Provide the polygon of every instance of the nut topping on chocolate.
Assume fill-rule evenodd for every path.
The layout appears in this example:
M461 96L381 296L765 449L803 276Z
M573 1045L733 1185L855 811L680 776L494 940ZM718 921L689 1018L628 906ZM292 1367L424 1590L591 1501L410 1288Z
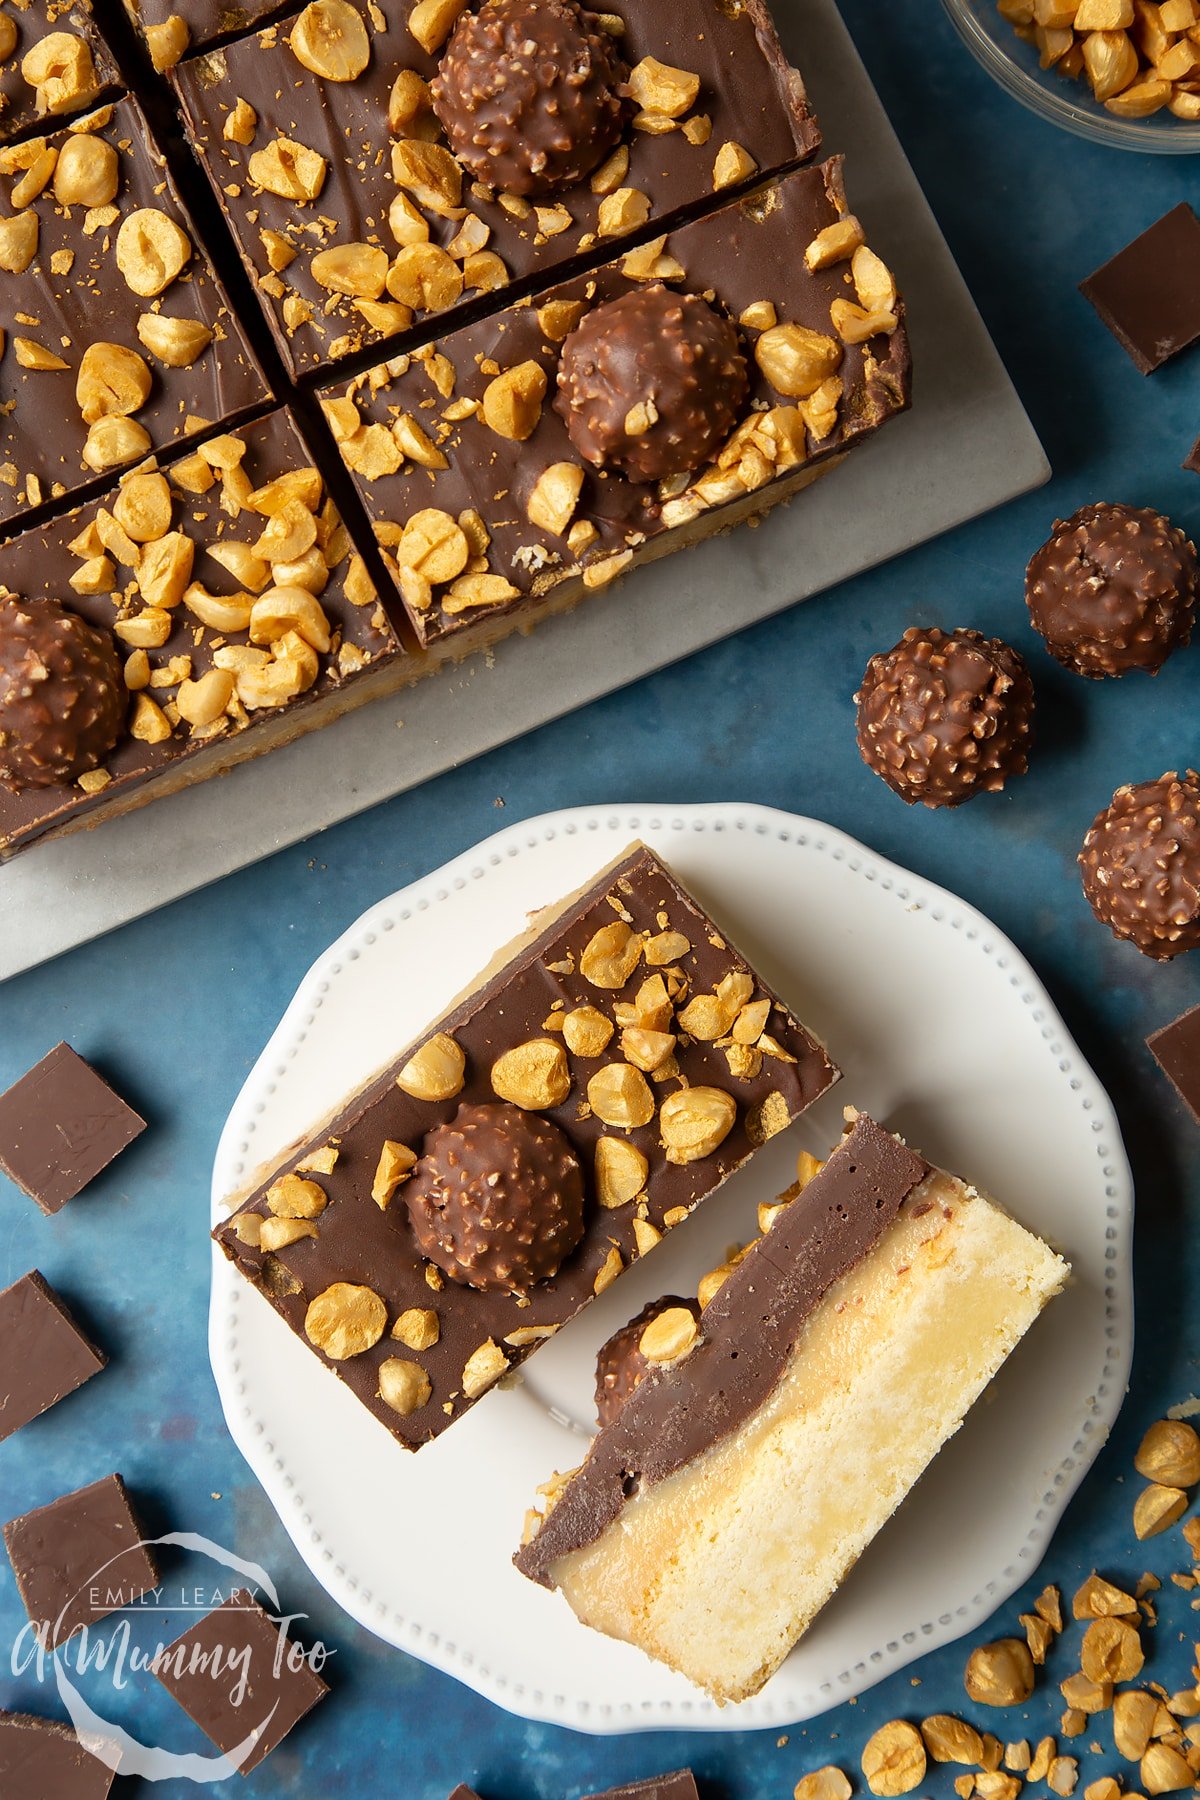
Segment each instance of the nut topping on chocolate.
M692 472L708 461L733 430L748 392L748 375L735 326L698 296L676 293L659 283L630 291L588 312L563 345L555 404L579 453L594 467L619 471L634 480L655 482Z
M434 108L455 154L477 179L501 191L522 196L544 195L579 183L603 161L620 138L626 110L618 91L626 72L610 36L601 29L597 18L570 0L485 0L478 10L461 13L430 89Z
M1026 597L1032 621L1055 660L1084 677L1098 679L1140 669L1155 675L1172 653L1190 641L1200 576L1195 547L1162 514L1123 505L1102 503L1083 508L1066 521L1057 521L1052 537L1031 558L1026 577Z
M127 697L114 638L46 597L25 601L9 594L0 598L0 781L14 791L65 785L99 766L114 747L125 726Z
M455 1282L481 1290L519 1294L555 1275L584 1233L584 1190L580 1166L567 1140L554 1124L506 1104L460 1106L453 1120L426 1134L423 1154L403 1192L420 1253Z
M648 1303L637 1315L610 1337L597 1353L596 1408L599 1427L604 1428L615 1417L626 1400L653 1365L641 1348L641 1339L647 1327L668 1313L685 1312L698 1322L701 1309L696 1301L668 1294Z
M912 627L893 648L870 659L857 700L858 742L864 762L909 804L921 802L930 808L957 806L980 792L1000 790L1011 776L1025 773L1033 733L1034 691L1023 657L1008 645L967 628L952 632Z
M1200 945L1200 774L1188 770L1181 776L1171 771L1159 779L1120 788L1089 830L1079 859L1085 894L1098 918L1120 939L1133 943L1144 954L1161 962Z

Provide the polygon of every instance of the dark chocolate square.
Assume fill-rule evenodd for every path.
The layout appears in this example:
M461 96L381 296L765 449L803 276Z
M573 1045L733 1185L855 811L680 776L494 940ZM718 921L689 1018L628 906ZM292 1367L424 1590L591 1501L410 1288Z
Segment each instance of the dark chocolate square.
M61 1299L36 1269L0 1293L0 1440L5 1439L84 1384L104 1367L108 1358L84 1334Z
M313 1671L301 1646L294 1640L283 1641L276 1623L246 1590L236 1590L225 1603L192 1626L164 1651L155 1672L158 1679L203 1731L227 1755L243 1750L237 1764L243 1776L258 1766L307 1713L327 1695L328 1685ZM237 1689L244 1669L249 1670L242 1693ZM219 1664L213 1655L218 1649L226 1654Z
M145 1123L69 1045L61 1043L0 1097L0 1168L47 1214L56 1213L101 1173L145 1128Z
M1151 1052L1195 1119L1200 1124L1200 1006L1196 1006L1146 1039Z
M102 1619L134 1602L156 1584L157 1569L118 1473L6 1523L2 1531L22 1601L48 1647L60 1646L80 1627L93 1627Z
M1200 338L1200 221L1189 204L1180 203L1080 285L1081 291L1144 375L1148 374Z
M85 1749L68 1725L27 1715L0 1712L0 1793L4 1800L106 1800L114 1779L114 1770Z

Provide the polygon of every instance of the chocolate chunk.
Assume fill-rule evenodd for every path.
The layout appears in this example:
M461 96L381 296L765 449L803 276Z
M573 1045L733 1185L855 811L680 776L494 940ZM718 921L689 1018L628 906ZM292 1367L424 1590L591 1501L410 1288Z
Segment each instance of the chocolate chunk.
M677 293L655 282L630 291L589 311L564 343L558 371L556 406L579 453L596 469L615 469L637 481L655 482L694 471L708 462L737 422L750 385L736 327L698 295Z
M0 1792L6 1800L107 1800L115 1775L115 1765L119 1752L112 1746L112 1766L90 1753L67 1725L23 1714L0 1712Z
M62 1042L0 1097L0 1168L47 1214L55 1213L99 1175L145 1128L145 1123L74 1050Z
M487 0L477 9L461 13L431 86L433 107L456 157L481 183L511 194L540 197L577 184L603 161L621 136L626 110L618 91L627 74L612 37L574 0Z
M164 1651L154 1674L219 1750L232 1757L244 1777L259 1765L329 1691L312 1665L317 1652L307 1652L284 1631L247 1590L238 1589L224 1603L187 1630ZM230 1682L229 1669L245 1670L246 1680Z
M106 97L120 86L120 73L96 25L90 0L19 0L0 11L0 142L17 138L38 121L59 122Z
M107 1357L87 1338L55 1291L35 1269L0 1294L0 1440L5 1439L84 1384L107 1364Z
M1026 575L1026 599L1032 623L1057 661L1077 674L1094 679L1122 675L1136 668L1155 675L1170 655L1190 641L1200 577L1194 544L1162 514L1121 504L1099 503L1081 509L1068 520L1056 522L1052 536L1032 557Z
M1082 292L1143 374L1148 374L1200 338L1200 221L1189 204L1180 203L1080 285Z
M43 507L106 474L245 414L268 399L267 385L136 101L129 98L7 153L0 179L0 232L9 339L0 427L0 522ZM32 160L36 153L53 161L49 175Z
M104 635L117 634L135 692L126 695L130 725L99 771L73 787L0 793L0 853L13 851L83 818L153 797L160 789L229 768L278 734L284 713L291 736L347 709L398 674L404 654L291 414L282 409L149 471L135 471L82 507L0 545L0 584L29 604L50 594ZM271 527L270 513L286 495L290 525ZM281 586L286 590L277 609L268 594ZM297 600L296 579L312 588Z
M157 1567L118 1473L8 1522L2 1531L22 1602L48 1649L62 1644L81 1627L93 1628L100 1620L136 1601L157 1583Z
M838 1078L827 1055L651 850L635 844L582 891L553 907L540 927L497 955L469 990L385 1071L339 1107L319 1106L325 1121L213 1234L221 1248L314 1354L342 1322L334 1348L352 1353L324 1362L398 1441L415 1450L447 1430L506 1368L513 1370L678 1223ZM493 1107L499 1095L494 1079L514 1093L511 1050L531 1044L563 1049L568 1081L548 1081L531 1098L569 1143L583 1174L587 1197L583 1237L556 1274L521 1294L456 1286L425 1260L407 1219L404 1173L426 1138L464 1107ZM312 1215L314 1233L291 1240L274 1208L290 1207L280 1182L312 1161L305 1177L329 1202ZM413 1355L431 1390L406 1374L411 1404L397 1410L381 1397L381 1365ZM674 1036L678 1078L655 1084L626 1054L662 1064ZM764 1024L763 1045L720 1042L739 1020L745 1037ZM690 1098L696 1135L680 1147Z
M1098 815L1086 837L1079 857L1085 894L1098 919L1119 939L1133 943L1144 955L1163 962L1200 945L1200 776L1193 770L1118 789L1110 805Z
M584 1195L582 1173L571 1145L556 1126L512 1104L460 1106L453 1120L426 1135L423 1154L404 1190L408 1216L421 1253L454 1281L480 1290L519 1294L555 1275L584 1233Z
M1196 1121L1200 1124L1200 1005L1190 1009L1174 1021L1153 1034L1147 1040L1148 1046L1164 1072L1171 1081Z
M0 782L14 790L65 786L102 764L124 729L129 700L113 635L87 623L46 596L24 599L0 594Z
M1004 642L965 628L948 633L936 628L911 627L891 650L872 657L857 696L859 749L865 763L910 805L920 802L930 808L958 806L979 793L1001 790L1009 778L1026 773L1033 734L1034 689L1022 656Z
M701 1312L697 1301L673 1295L667 1295L647 1303L637 1315L610 1337L598 1352L595 1396L598 1421L601 1429L613 1419L652 1366L641 1351L640 1342L646 1326L667 1311L680 1308L690 1312L698 1321Z

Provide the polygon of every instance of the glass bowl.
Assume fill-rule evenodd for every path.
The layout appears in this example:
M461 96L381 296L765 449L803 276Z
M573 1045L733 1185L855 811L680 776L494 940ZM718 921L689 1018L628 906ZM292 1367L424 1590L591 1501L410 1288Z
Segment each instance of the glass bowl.
M984 68L1014 97L1039 115L1086 139L1147 154L1200 154L1200 122L1184 121L1165 111L1140 120L1119 118L1093 99L1086 80L1073 80L1040 67L1036 48L1019 37L1010 22L999 13L994 0L942 0L958 32Z

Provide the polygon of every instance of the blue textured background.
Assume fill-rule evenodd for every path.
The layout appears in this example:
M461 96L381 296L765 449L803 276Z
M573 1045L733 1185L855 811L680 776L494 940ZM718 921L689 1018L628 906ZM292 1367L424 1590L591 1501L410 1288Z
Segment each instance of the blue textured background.
M962 1648L948 1648L863 1698L777 1744L775 1733L599 1741L518 1722L352 1626L310 1580L225 1432L206 1356L208 1168L220 1126L241 1082L309 962L368 905L504 824L566 803L748 799L818 814L980 905L1028 952L1117 1103L1139 1184L1138 1286L1140 1337L1130 1399L1118 1429L1059 1532L1043 1573L1069 1586L1096 1563L1118 1577L1184 1566L1178 1531L1139 1548L1129 1526L1132 1452L1147 1421L1200 1388L1200 1139L1145 1052L1144 1034L1200 998L1200 956L1156 968L1095 926L1081 896L1073 860L1085 827L1116 785L1196 760L1200 648L1181 655L1159 680L1090 686L1057 671L1030 635L1022 604L1022 566L1055 517L1098 497L1160 506L1193 531L1200 527L1200 481L1178 467L1200 428L1200 351L1143 381L1076 292L1077 281L1170 206L1195 194L1195 163L1090 148L1027 116L973 67L933 0L843 0L845 15L1057 470L1054 486L871 575L0 989L0 1081L4 1086L62 1036L96 1061L149 1117L151 1129L90 1192L51 1221L7 1185L0 1195L0 1287L35 1264L77 1304L114 1360L105 1375L0 1448L0 1516L9 1516L119 1467L145 1504L152 1527L204 1531L270 1567L287 1607L310 1614L309 1632L335 1647L328 1702L252 1777L218 1791L323 1800L334 1792L440 1800L459 1779L475 1778L489 1800L555 1800L691 1761L709 1800L788 1795L802 1771L833 1756L849 1766L875 1722L961 1705ZM867 658L915 620L1001 632L1030 654L1041 699L1041 739L1032 773L1008 792L952 814L909 813L857 760L849 700ZM0 1558L0 1706L57 1711L52 1695L8 1668L8 1649L24 1619L7 1564ZM206 1746L153 1680L122 1696L124 1723L179 1750ZM1180 1687L1200 1625L1187 1593L1168 1589L1152 1673ZM1057 1729L1057 1679L1075 1666L1065 1646L1029 1709L994 1726L1006 1738ZM437 1521L396 1517L415 1557ZM1085 1756L1085 1781L1115 1766L1107 1753ZM926 1789L949 1797L951 1770L934 1770ZM1104 1724L1079 1742L1111 1744Z

